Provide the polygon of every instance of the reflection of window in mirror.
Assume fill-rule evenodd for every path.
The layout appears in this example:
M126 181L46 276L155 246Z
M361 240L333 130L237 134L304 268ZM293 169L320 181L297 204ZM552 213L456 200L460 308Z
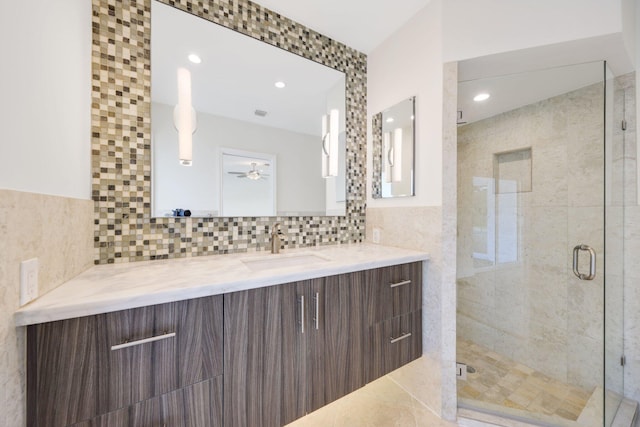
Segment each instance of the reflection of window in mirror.
M373 167L373 198L405 197L414 195L414 160L415 138L415 96L395 105L373 117L373 153L374 158Z
M472 208L472 254L475 268L479 269L489 267L495 265L495 205L494 182L492 178L484 177L473 177Z
M504 179L496 180L491 177L473 177L473 189L471 202L472 222L472 255L474 268L480 270L518 261L519 245L518 198L517 190L518 185L517 181ZM496 183L502 188L502 193L496 194Z

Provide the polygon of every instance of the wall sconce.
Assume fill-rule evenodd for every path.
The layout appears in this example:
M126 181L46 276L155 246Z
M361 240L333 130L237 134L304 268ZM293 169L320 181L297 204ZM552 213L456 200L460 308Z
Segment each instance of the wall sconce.
M323 178L338 176L339 138L339 110L335 109L331 109L329 114L322 117L322 174Z
M392 132L385 132L383 136L384 160L384 168L385 182L389 183L402 181L402 144L403 135L402 128L397 128Z
M178 90L178 103L174 110L174 125L178 132L179 156L180 164L184 166L192 166L192 136L195 132L197 128L196 112L192 106L191 87L191 73L185 68L178 68L177 72Z

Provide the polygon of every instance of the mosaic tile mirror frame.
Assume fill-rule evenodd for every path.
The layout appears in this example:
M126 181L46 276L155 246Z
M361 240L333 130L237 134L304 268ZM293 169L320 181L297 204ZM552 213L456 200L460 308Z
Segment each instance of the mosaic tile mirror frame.
M95 263L100 264L239 252L264 249L268 243L268 231L273 223L280 222L284 234L284 245L288 248L321 244L360 242L364 239L366 198L365 192L366 138L366 56L361 53L247 0L174 1L170 0L93 0L92 90L92 196L95 203ZM198 218L151 218L151 124L150 13L152 1L159 1L346 73L347 203L346 216Z

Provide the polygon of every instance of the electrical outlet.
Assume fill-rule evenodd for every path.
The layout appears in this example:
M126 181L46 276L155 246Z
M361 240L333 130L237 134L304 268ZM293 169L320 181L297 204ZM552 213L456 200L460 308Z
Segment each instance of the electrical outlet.
M20 268L20 306L24 305L38 297L38 273L39 265L37 257L22 262Z
M373 228L372 235L372 239L373 243L378 244L380 243L381 234L381 230L378 228Z

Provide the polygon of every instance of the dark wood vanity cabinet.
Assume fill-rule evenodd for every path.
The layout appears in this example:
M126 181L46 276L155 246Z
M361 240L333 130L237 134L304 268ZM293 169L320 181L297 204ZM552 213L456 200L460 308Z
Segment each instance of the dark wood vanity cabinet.
M225 426L282 426L366 384L365 367L363 363L366 333L363 322L362 288L365 273L359 272L233 293L225 295Z
M421 355L422 262L411 263L201 298L28 326L27 339L27 427L146 427L165 426L214 427L283 426L355 390Z
M213 378L223 375L222 342L223 296L213 296L29 326L27 334L28 348L28 426L65 426L85 422L78 425L125 425L129 426L168 425L210 426L221 425L222 412L217 415L221 422L211 423L210 400L216 401L217 397L210 394L217 388L221 403L222 382Z
M366 360L368 382L376 379L421 356L422 348L422 262L411 263L370 270L366 271L366 299L367 303L366 318L370 348L370 352Z
M233 293L225 295L225 369L224 384L225 427L235 427L257 425L265 427L282 426L339 398L421 355L421 262L404 265L351 273Z

